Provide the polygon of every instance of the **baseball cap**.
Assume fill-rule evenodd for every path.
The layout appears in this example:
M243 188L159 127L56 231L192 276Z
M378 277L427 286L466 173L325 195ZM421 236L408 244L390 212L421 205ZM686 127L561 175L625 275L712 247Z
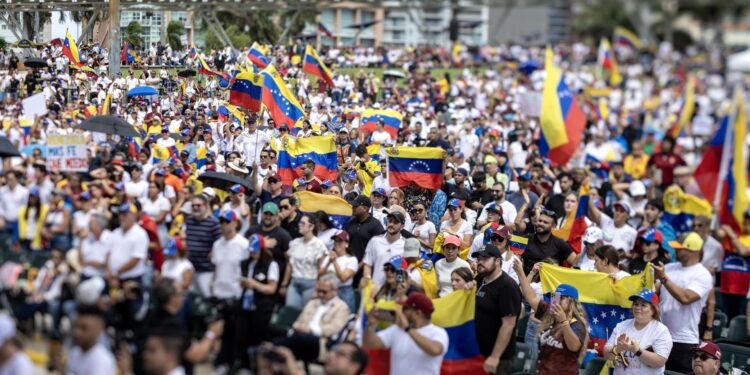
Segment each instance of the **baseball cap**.
M160 176L164 176L165 174L165 170L162 168L157 168L154 172L155 175Z
M495 245L490 244L483 246L482 250L472 253L472 257L474 258L483 257L494 257L498 258L502 255L501 254L499 250Z
M622 200L615 203L614 203L613 207L615 208L619 206L621 208L631 217L633 216L633 211L629 203L627 203L627 202Z
M486 211L493 211L501 215L503 214L503 210L502 206L495 203L492 203L486 207Z
M653 242L657 242L662 245L663 240L663 236L662 232L656 229L648 229L640 235L640 238L644 240L644 241Z
M498 228L499 227L499 223L492 223L484 230L483 234L484 232L483 244L486 245L490 243L492 234L493 234L494 230Z
M450 199L447 204L447 207L450 207L461 208L461 204L459 199L455 198L451 199Z
M364 206L371 207L372 205L370 199L367 197L362 195L358 195L354 200L352 203L353 208L354 207L359 206Z
M114 185L114 189L117 191L123 191L125 190L125 186L124 183L120 182L119 182Z
M631 197L640 196L645 196L646 194L646 189L645 185L642 181L638 180L633 180L629 188L629 194Z
M100 277L93 277L82 282L76 287L75 294L75 299L79 304L86 305L95 305L100 297L103 293L106 287L105 281Z
M408 264L406 260L403 256L399 255L398 255L391 257L385 265L389 265L398 270L400 269L402 270L407 268Z
M421 245L419 240L416 238L409 238L405 240L404 247L403 258L415 258L419 257Z
M521 180L527 181L531 180L531 176L530 172L526 171L522 172L524 173L519 174L518 179Z
M190 130L188 129L184 129L181 131L181 135L184 136L189 136L190 134Z
M449 244L456 245L454 246L460 247L461 241L457 236L453 235L449 235L445 237L442 245L443 247Z
M236 185L232 185L230 189L231 192L237 194L246 192L245 191L245 187L239 184L234 184Z
M16 327L14 321L8 314L4 313L0 315L0 345L2 345L10 339L16 336Z
M693 232L689 232L681 237L680 241L669 241L669 246L676 250L681 249L688 250L694 252L698 252L702 249L704 242L702 238L697 233Z
M710 341L705 341L690 349L694 352L702 352L707 354L715 359L720 360L722 355L720 347L716 344Z
M163 255L167 256L171 256L177 254L177 253L180 249L182 247L175 238L170 238L172 239L169 239L166 246L163 251Z
M417 292L412 292L407 299L402 302L396 302L405 307L413 308L418 310L427 315L431 315L434 310L434 306L432 302L425 294Z
M39 197L40 195L40 190L37 186L33 186L29 188L29 195L33 197ZM86 193L85 191L84 193Z
M168 133L169 131L169 126L162 126L161 131L163 133Z
M577 288L571 285L567 284L561 284L555 289L555 293L559 293L562 296L570 297L576 300L578 300L579 295L578 292Z
M385 189L381 188L377 188L372 190L371 195L379 195L383 197L387 196L386 195Z
M237 220L237 216L235 212L231 210L227 210L222 213L221 213L219 218L220 222L232 222L236 220Z
M330 238L334 239L338 239L342 241L349 242L350 237L349 236L348 232L347 232L344 230L339 230Z
M247 248L250 253L256 253L260 251L263 247L264 246L265 238L263 235L257 234L252 234L248 239L248 248Z
M658 295L651 290L647 289L643 289L636 294L630 296L629 299L630 301L634 301L637 299L641 299L656 306L660 305L659 304L659 299Z
M592 244L600 240L604 240L604 235L600 227L588 227L585 232L582 239L584 243Z
M403 213L399 211L392 211L394 212L390 212L386 217L389 219L393 219L398 221L402 224L406 223L405 222L405 217Z
M279 210L277 204L273 202L266 202L262 207L262 213L269 213L274 215L278 214Z
M119 206L119 213L128 213L126 212L137 213L138 209L135 204L128 202L124 203Z
M458 168L456 171L456 173L459 173L463 175L463 176L467 176L469 175L467 170L464 168Z
M505 239L509 239L511 237L512 233L509 227L507 226L498 226L493 232L490 237L495 236L499 236Z
M212 199L216 197L216 193L213 188L209 187L207 187L202 189L201 194L203 194L209 198Z

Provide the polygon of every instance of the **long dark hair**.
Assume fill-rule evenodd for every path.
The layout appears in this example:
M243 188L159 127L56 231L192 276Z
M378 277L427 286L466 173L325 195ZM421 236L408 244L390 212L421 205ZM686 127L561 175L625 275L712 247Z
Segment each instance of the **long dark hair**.
M25 213L25 214L27 222L29 218L30 208L35 208L35 220L38 220L41 214L41 200L39 196L35 196L29 195L26 212ZM32 198L35 198L35 203L32 203Z

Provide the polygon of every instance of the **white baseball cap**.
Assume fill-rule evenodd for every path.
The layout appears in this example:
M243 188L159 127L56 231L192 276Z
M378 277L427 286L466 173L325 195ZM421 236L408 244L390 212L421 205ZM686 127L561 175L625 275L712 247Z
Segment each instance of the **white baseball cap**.
M584 243L594 243L596 242L604 239L604 234L600 227L588 227L585 232L582 239Z
M103 279L99 277L93 277L80 283L76 289L75 294L75 298L77 302L83 305L95 305L105 289L105 283Z

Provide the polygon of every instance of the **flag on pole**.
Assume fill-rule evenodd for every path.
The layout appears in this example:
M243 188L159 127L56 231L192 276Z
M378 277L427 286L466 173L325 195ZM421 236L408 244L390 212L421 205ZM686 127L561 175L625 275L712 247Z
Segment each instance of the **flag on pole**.
M545 68L546 75L543 92L541 114L541 133L539 144L541 155L560 165L566 165L576 151L582 140L582 135L586 121L585 116L574 95L565 82L562 70L554 65L552 49L548 47L546 51Z
M268 52L268 48L260 45L256 42L254 42L249 51L247 57L250 61L261 69L265 69L269 65L269 61L266 55Z
M260 112L263 87L263 77L260 73L244 72L236 76L230 90L230 94L229 103L256 112Z
M261 101L268 109L270 115L278 127L285 123L290 129L293 128L296 122L305 116L304 110L293 94L288 88L279 73L273 65L270 65L261 72L263 79L263 89Z
M324 25L320 22L318 22L317 25L317 30L322 33L328 38L332 40L334 40L335 39L332 33L327 29L325 25Z
M599 50L598 55L598 62L599 66L609 72L609 83L611 86L615 86L619 85L622 81L622 77L619 72L615 59L614 52L611 47L608 40L606 38L602 38L600 42Z
M333 88L335 85L333 80L331 71L326 66L315 50L311 45L306 45L306 52L303 65L303 72L313 75L325 81L328 86Z
M72 37L69 32L66 32L66 36L63 42L62 52L73 64L77 66L81 66L82 64L77 46L75 41Z
M120 58L122 62L140 62L140 58L135 51L131 48L129 43L126 41L123 46L121 54L121 58Z
M639 37L634 33L627 29L619 26L614 29L613 42L616 45L620 45L628 47L635 50L639 50L642 49L642 43Z
M667 132L668 135L676 139L680 134L686 125L691 122L695 109L695 94L696 80L693 75L689 75L684 88L684 96L682 106L678 120L670 128Z

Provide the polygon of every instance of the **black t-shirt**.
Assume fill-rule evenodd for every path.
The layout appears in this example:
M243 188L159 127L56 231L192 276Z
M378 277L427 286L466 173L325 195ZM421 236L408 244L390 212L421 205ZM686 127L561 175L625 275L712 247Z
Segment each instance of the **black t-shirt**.
M469 204L476 202L480 202L483 206L489 203L493 200L492 193L490 189L486 189L481 191L479 190L475 190L471 191L470 195Z
M294 219L290 221L282 220L281 227L288 232L292 239L298 238L303 236L299 232L299 223L302 217L301 213L298 210Z
M474 319L476 335L481 354L486 357L491 355L497 336L502 325L502 317L512 316L517 320L521 310L521 294L517 283L504 272L495 280L483 286L483 279L477 278L476 305ZM516 350L515 335L514 331L505 350L501 355L501 359L510 359L514 357Z
M644 260L644 256L642 255L637 258L631 261L628 266L628 272L632 275L640 274L644 271L648 262ZM669 263L670 259L661 251L658 256L651 261L652 264L658 264L660 261L663 265Z
M283 277L284 271L287 263L285 255L289 247L289 243L292 239L289 233L284 229L278 226L269 231L263 230L261 226L251 226L244 236L248 238L253 234L260 234L266 237L274 238L277 242L276 246L270 249L273 255L273 258L277 263L279 267L280 277Z
M551 196L546 205L548 209L552 210L556 213L557 217L566 217L564 206L565 194L556 194Z
M370 215L366 219L360 223L356 218L352 218L347 224L345 228L350 237L349 248L359 261L362 261L366 246L370 238L384 233L385 231L381 223Z
M561 265L573 251L569 244L561 239L551 235L549 239L544 243L539 240L537 235L534 235L529 238L528 244L522 256L524 267L524 271L528 274L536 263L540 262L546 258L552 258L556 260L558 265Z

